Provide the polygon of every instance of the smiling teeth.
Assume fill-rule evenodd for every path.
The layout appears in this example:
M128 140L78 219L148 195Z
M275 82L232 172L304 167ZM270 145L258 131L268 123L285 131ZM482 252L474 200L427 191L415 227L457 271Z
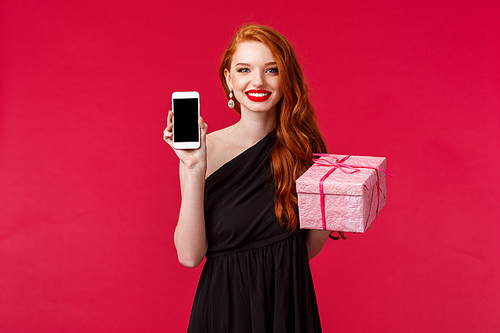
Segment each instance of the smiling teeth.
M249 93L247 94L253 97L263 97L268 95L268 93Z

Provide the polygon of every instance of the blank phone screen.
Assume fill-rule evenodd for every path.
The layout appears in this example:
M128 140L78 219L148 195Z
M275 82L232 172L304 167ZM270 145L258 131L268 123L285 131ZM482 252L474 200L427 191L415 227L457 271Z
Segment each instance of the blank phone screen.
M174 126L173 133L175 142L199 142L198 111L198 98L188 98L186 99L173 99L174 119Z

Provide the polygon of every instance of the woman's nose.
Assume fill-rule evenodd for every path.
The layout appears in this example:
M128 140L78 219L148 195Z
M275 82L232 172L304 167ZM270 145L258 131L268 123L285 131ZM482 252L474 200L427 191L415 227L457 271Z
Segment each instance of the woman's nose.
M252 83L256 86L262 86L264 81L263 74L264 73L256 72L255 72L253 77L252 79Z

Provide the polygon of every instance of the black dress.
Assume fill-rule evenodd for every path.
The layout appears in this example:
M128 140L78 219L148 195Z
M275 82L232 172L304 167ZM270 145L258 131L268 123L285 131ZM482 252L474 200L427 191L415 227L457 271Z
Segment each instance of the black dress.
M206 180L205 201L205 216L208 245L207 259L202 272L193 305L188 332L234 333L297 332L321 332L319 316L304 237L305 231L299 231L291 234L281 227L274 213L274 185L270 177L270 154L276 142L276 135L272 132L260 141L221 167Z

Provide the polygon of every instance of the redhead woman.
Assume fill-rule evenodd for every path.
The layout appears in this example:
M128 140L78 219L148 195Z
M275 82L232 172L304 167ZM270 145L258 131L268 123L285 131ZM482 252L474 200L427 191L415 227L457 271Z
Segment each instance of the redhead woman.
M295 181L312 163L313 153L326 152L326 146L317 125L314 112L308 98L308 89L294 52L286 38L269 27L257 25L245 25L236 33L224 55L219 70L220 79L230 107L240 114L240 120L233 125L207 135L207 124L200 117L201 147L195 150L174 150L180 160L180 177L182 202L174 239L180 263L188 267L195 267L206 257L193 305L188 332L234 333L293 332L321 332L321 328L309 261L320 252L329 235L329 231L301 230L299 226ZM168 125L164 132L164 140L172 147L172 111L168 117Z

